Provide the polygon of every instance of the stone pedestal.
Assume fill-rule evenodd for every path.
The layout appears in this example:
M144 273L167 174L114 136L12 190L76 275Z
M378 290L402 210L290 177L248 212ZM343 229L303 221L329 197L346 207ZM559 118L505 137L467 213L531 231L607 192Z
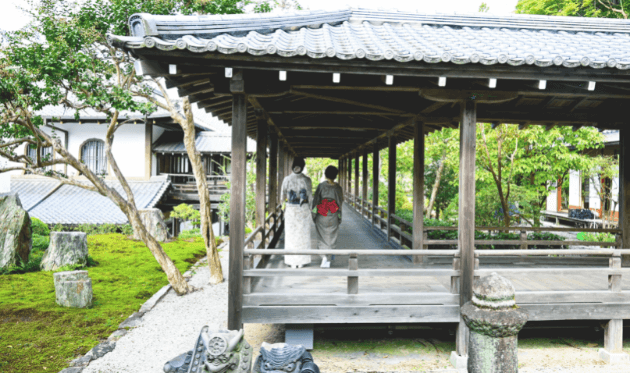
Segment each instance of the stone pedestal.
M86 265L88 256L87 239L86 233L82 232L51 232L50 237L50 244L41 262L40 266L43 271L52 271L67 265Z
M161 211L161 210L154 208L152 209L138 210L141 219L148 232L159 242L164 242L168 240L168 230ZM139 234L134 230L134 239L139 240L141 239Z
M85 308L91 306L93 293L92 290L92 284L87 271L69 271L65 272L58 272L53 275L55 288L56 299L56 303L64 307L77 308Z
M468 349L468 373L518 373L517 335L527 321L527 313L517 308L515 304L515 289L509 281L493 272L491 275L475 281L473 287L473 296L472 301L465 304L461 311L462 317L470 330Z
M20 262L24 263L28 261L30 252L32 248L32 239L31 220L28 213L23 209L18 194L0 194L0 269L7 268L16 265Z

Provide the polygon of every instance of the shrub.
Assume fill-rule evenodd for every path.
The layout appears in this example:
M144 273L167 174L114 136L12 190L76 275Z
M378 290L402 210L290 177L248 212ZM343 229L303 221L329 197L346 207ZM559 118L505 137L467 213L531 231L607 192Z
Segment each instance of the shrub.
M64 229L62 225L61 224L57 224L53 227L52 231L58 232L62 232Z
M120 227L120 230L123 235L130 236L134 234L132 226L129 224L125 224Z
M180 232L178 238L183 239L189 239L194 238L201 237L200 231L197 229L190 229L192 230L187 230Z
M31 253L42 253L48 248L49 244L49 238L48 236L44 236L37 234L33 234L32 239L33 244Z
M615 238L614 234L610 233L602 232L586 232L582 233L582 241L603 242L615 242ZM580 238L579 236L578 234L578 238Z
M48 225L43 222L39 219L35 218L31 218L31 225L33 233L42 236L48 236L50 235L50 231Z

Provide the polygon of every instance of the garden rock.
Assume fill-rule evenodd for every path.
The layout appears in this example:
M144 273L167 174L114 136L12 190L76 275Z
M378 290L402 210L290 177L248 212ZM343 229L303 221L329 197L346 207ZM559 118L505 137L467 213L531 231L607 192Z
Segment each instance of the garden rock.
M165 242L168 238L168 230L161 211L161 210L154 208L152 209L138 210L142 222L148 231L157 241L161 242ZM140 235L134 229L134 239L137 240L141 239Z
M91 350L92 354L92 359L96 359L100 358L110 352L114 350L116 343L117 342L103 342L105 343L101 343L96 346Z
M142 316L145 314L142 312L135 312L119 325L119 329L130 328L134 328L140 326L142 322Z
M50 244L44 255L40 266L43 271L52 271L67 265L86 265L88 256L87 239L86 233L82 232L51 232L50 239Z
M53 274L56 297L56 301L59 305L72 308L84 308L89 307L92 303L92 284L87 271L66 271Z
M117 341L125 335L126 335L128 331L125 329L118 329L108 337L108 341L111 342L115 342Z
M63 370L58 373L81 373L84 369L84 367L72 367L64 369Z
M0 194L0 269L7 268L19 264L20 261L24 263L28 261L30 252L32 248L32 239L31 220L27 211L23 209L19 198L17 194Z

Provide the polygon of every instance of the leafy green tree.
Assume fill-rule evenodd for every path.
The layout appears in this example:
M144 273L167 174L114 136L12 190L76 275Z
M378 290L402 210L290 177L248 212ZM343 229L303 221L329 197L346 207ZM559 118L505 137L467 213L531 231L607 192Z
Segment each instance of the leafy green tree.
M187 204L181 204L174 207L172 212L170 216L174 218L180 219L182 220L191 222L194 227L199 227L200 223L201 216L199 211L194 209L191 205Z
M516 13L527 14L571 16L609 18L620 18L627 19L630 11L630 5L627 1L621 0L519 0L516 6Z
M489 12L489 6L484 2L482 2L479 7L478 11L481 13L485 13Z

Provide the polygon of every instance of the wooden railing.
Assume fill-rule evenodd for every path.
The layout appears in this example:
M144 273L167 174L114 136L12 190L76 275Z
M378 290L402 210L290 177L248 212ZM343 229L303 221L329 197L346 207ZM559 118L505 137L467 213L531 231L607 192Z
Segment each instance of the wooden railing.
M268 215L263 225L260 225L250 233L244 242L244 250L253 249L263 251L257 254L261 255L256 263L254 256L244 255L243 267L245 271L250 269L264 266L269 256L274 254L268 248L271 243L277 236L281 227L284 217L284 212L280 203L276 208L276 212ZM243 288L243 293L248 295L251 291L252 283L251 278L244 277ZM258 237L259 241L254 248L254 243Z
M519 239L515 240L496 239L482 240L475 240L475 245L494 245L519 246L520 250L526 250L531 246L604 246L622 248L621 229L579 228L537 227L476 227L475 231L502 232L520 232ZM355 200L354 204L360 206L354 210L370 221L371 217L365 217L371 213L375 215L378 228L385 232L390 232L388 239L406 249L412 249L412 235L413 223L392 213L390 219L386 210L380 207L372 208L369 202L370 208L361 207L367 202L359 198ZM529 240L527 232L578 232L611 233L616 235L616 242L566 240ZM428 233L432 231L457 231L458 227L448 227L423 227L423 248L428 250L428 245L457 246L458 240L433 240L428 238Z

